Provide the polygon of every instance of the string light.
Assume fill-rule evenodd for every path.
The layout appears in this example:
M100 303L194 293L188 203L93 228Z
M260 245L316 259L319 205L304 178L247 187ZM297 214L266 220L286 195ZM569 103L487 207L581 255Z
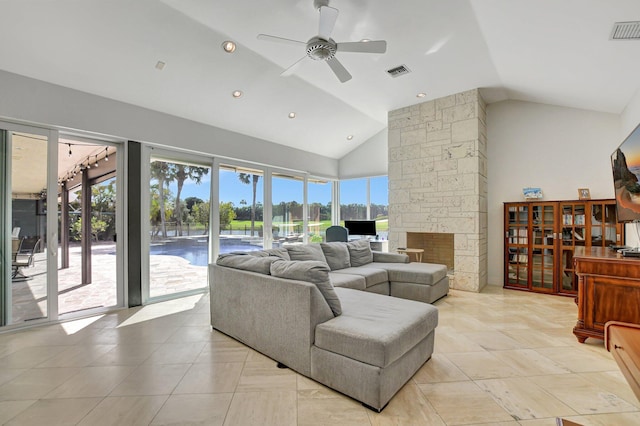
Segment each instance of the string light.
M67 171L64 177L59 179L59 184L64 185L68 182L76 178L79 172L82 176L83 172L84 172L92 168L99 168L99 160L109 161L109 147L104 147L104 155L101 159L99 154L95 154L87 156L85 160L75 164L71 170ZM77 144L67 143L69 149L68 153L70 158L73 155L72 146ZM92 161L92 156L94 157Z

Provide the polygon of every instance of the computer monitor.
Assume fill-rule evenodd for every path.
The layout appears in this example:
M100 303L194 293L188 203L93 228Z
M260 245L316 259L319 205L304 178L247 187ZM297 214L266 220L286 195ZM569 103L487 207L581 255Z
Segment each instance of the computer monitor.
M376 227L376 222L372 220L345 220L344 225L348 230L350 236L356 235L367 236L377 236Z

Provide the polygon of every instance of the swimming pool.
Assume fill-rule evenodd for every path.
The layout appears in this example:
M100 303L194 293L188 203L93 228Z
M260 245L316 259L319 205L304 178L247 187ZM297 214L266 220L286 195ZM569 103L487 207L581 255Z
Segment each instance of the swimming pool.
M150 251L150 255L168 255L181 257L189 261L192 265L203 266L208 266L208 237L195 239L191 238L172 239L158 244L151 244ZM220 253L226 253L234 251L251 251L263 249L263 248L238 239L230 238L222 238L220 241Z

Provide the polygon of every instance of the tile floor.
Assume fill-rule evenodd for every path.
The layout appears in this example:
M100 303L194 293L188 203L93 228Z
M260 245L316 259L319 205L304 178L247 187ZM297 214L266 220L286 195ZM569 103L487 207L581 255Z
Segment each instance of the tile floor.
M591 339L580 345L570 331L575 323L576 307L572 299L519 292L490 287L479 294L456 291L437 303L440 314L434 355L399 392L380 415L366 409L358 403L289 370L277 369L275 362L210 328L208 295L190 297L71 322L0 335L0 425L165 425L174 424L241 425L516 425L555 425L556 415L584 425L640 425L640 405L601 341Z

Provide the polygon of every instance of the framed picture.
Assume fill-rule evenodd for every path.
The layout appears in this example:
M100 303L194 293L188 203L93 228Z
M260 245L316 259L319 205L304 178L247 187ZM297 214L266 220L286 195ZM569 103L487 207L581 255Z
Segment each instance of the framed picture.
M590 195L590 190L587 188L579 188L578 191L580 200L588 200L591 198Z
M542 192L541 188L537 188L528 187L524 188L523 187L523 192L524 198L528 200L531 199L541 199L542 197Z

